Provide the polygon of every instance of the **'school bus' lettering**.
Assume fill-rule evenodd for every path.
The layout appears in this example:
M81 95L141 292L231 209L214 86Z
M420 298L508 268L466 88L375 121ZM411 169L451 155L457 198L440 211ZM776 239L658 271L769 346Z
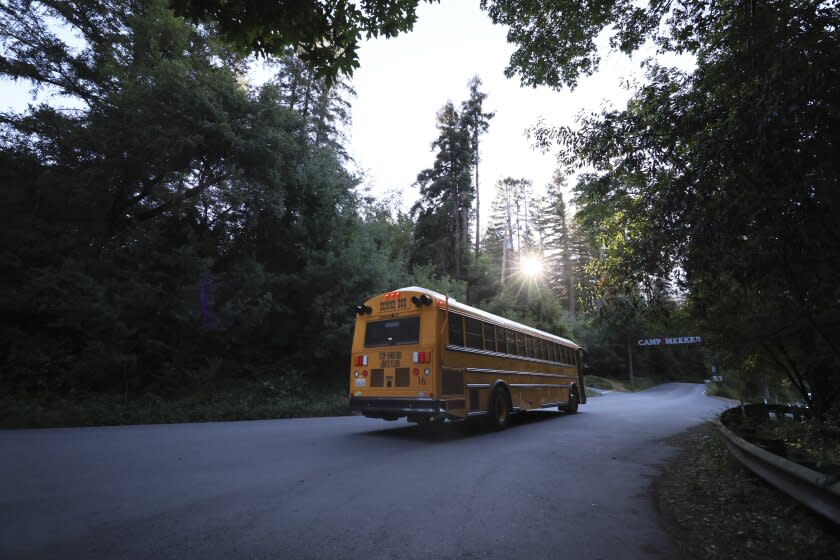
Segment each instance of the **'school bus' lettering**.
M350 407L369 417L393 420L402 417L418 422L466 419L472 417L486 417L499 428L506 425L510 413L554 405L570 414L576 412L578 405L586 402L584 387L584 350L571 341L479 310L425 289L413 287L380 295L357 307L357 316L351 356Z
M405 297L400 299L394 299L382 301L380 302L379 307L380 311L385 311L405 309L407 308L407 301Z

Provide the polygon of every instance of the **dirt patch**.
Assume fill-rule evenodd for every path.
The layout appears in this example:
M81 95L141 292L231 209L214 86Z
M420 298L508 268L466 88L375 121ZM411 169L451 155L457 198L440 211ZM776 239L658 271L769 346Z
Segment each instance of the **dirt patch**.
M665 467L663 475L653 484L654 497L663 524L675 540L684 558L701 560L757 560L799 558L819 559L840 558L840 528L817 514L813 513L748 471L726 451L722 437L712 424L704 424L666 440L666 444L679 447L681 451Z

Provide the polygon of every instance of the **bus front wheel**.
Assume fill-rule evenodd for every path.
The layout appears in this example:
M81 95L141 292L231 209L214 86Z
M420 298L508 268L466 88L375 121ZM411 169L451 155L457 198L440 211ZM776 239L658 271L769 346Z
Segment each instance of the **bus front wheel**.
M498 430L503 430L508 426L510 413L510 406L507 393L502 387L497 387L493 392L490 399L489 414L491 427Z

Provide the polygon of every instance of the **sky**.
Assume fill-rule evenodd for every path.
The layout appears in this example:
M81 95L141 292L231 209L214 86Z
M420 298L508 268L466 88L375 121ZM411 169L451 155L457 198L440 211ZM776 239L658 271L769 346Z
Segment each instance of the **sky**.
M504 70L514 49L506 40L507 27L492 24L488 16L480 10L478 0L445 0L439 4L421 4L414 30L395 38L369 40L362 44L359 53L360 68L354 72L353 83L357 95L353 103L349 150L374 195L394 197L394 189L402 190L403 207L408 209L419 196L419 188L414 184L418 173L433 164L432 142L437 136L434 116L449 99L457 106L468 97L467 81L474 75L480 76L487 97L484 108L495 112L488 131L480 140L480 191L482 203L482 230L486 225L495 183L506 176L530 179L538 193L550 181L556 167L555 155L534 150L524 131L542 118L548 125L573 125L577 114L598 111L604 106L620 108L626 105L631 93L621 86L622 79L641 79L639 62L646 53L630 58L619 53L610 53L605 36L601 42L602 62L598 74L581 79L575 91L556 91L543 87L522 87L518 77L505 78Z

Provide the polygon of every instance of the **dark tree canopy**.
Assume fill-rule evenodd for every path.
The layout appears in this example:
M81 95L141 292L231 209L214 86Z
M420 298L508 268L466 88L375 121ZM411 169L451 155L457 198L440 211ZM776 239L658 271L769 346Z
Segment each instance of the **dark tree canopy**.
M570 167L584 166L596 172L578 185L577 198L589 223L601 230L606 259L603 263L615 282L652 284L677 272L696 313L736 362L758 355L764 368L783 370L809 403L821 414L840 396L840 298L835 285L840 273L840 230L835 216L840 206L840 122L836 108L840 105L840 7L834 2L744 1L712 2L687 0L671 4L665 33L650 27L661 48L694 53L698 66L689 73L648 63L648 84L640 88L624 110L609 110L583 118L578 129L560 128L538 130L538 141L561 144L563 161ZM566 43L522 40L518 54L534 49L559 73L550 76L515 59L514 66L528 80L558 87L591 70L592 50L586 51L583 59ZM615 24L620 38L625 26L615 13L597 11L619 3L588 4L586 20L576 32L592 38L594 21ZM524 24L533 20L526 12L504 12ZM646 13L656 17L662 4L652 3ZM557 2L555 6L568 8L571 3Z
M271 1L251 0L170 0L176 14L197 21L212 21L227 41L245 51L266 55L282 55L289 46L322 77L331 83L339 73L350 74L359 65L357 52L360 39L375 37L393 37L412 28L416 20L416 10L421 0L275 0Z
M475 199L475 222L476 226L475 245L475 254L480 255L480 199L479 174L480 152L480 138L489 128L490 120L495 116L495 112L485 112L482 107L488 95L480 90L482 83L478 75L469 80L468 85L470 93L469 98L463 102L461 108L463 121L471 136L471 148L474 154L475 181L474 185Z
M469 237L470 214L474 193L471 177L475 156L472 132L469 125L450 101L438 112L437 119L438 137L431 145L436 152L434 166L420 172L417 178L421 197L411 210L417 221L414 245L414 262L418 264L433 263L439 273L452 275L459 280L464 278L470 248Z
M322 82L309 104L288 102L293 71L280 65L278 79L252 91L241 86L241 59L202 28L175 17L162 0L133 5L10 2L0 7L0 72L76 101L68 108L45 102L0 118L0 386L5 394L70 394L101 393L170 395L269 379L276 383L306 373L306 379L286 385L333 384L344 377L335 364L345 362L352 321L350 302L394 287L406 265L404 227L355 194L356 180L344 169L333 128L341 116L328 101ZM53 17L82 36L85 46L67 45L48 22ZM373 264L363 255L382 254Z
M637 49L649 35L654 34L672 2L650 2L646 8L631 0L608 0L593 2L582 2L575 0L481 0L481 6L488 14L494 23L509 26L508 41L517 47L505 72L508 77L519 75L523 85L547 85L552 87L575 86L579 77L593 74L598 69L599 61L595 40L604 29L612 29L611 46L629 54Z

